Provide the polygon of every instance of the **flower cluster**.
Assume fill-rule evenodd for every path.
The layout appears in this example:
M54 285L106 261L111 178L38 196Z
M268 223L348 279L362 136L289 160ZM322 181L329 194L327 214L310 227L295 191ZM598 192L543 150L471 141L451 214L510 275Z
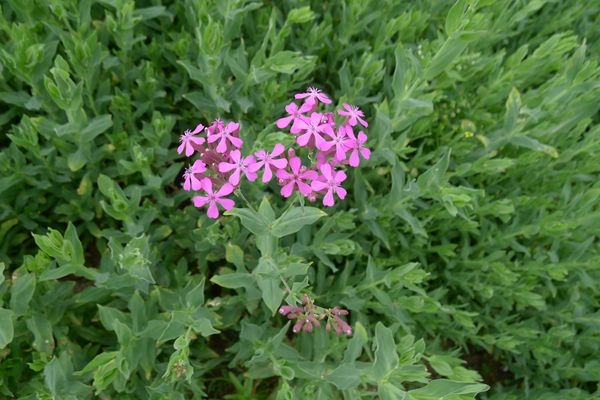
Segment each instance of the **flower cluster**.
M190 157L197 153L200 157L184 171L183 189L201 192L192 199L197 207L208 206L207 214L211 219L219 216L219 206L226 210L232 209L236 203L227 197L238 187L243 176L253 183L261 173L264 184L276 177L282 196L289 198L296 190L311 201L315 201L318 196L323 196L323 205L334 206L336 196L343 201L347 191L341 186L347 177L342 168L346 166L358 167L361 159L369 159L370 151L365 145L367 136L362 129L369 127L362 111L357 107L345 104L336 112L342 119L338 125L334 113L317 111L320 104L330 104L331 100L318 89L310 88L304 93L295 94L295 99L303 101L300 105L292 102L285 107L288 115L275 122L280 130L289 126L298 146L307 150L304 160L312 160L312 165L305 165L302 157L292 148L287 149L279 142L270 150L261 149L250 155L243 155L241 151L243 141L239 136L240 125L236 122L225 122L218 119L206 128L201 123L194 130L187 130L181 135L178 153Z
M303 331L310 333L316 325L319 329L321 326L320 321L326 319L326 331L329 332L333 329L338 334L352 335L352 327L340 317L348 314L348 311L337 307L326 309L315 305L313 301L308 295L304 295L302 302L303 302L303 307L287 305L279 308L279 313L287 317L291 320L296 320L292 331L296 333Z

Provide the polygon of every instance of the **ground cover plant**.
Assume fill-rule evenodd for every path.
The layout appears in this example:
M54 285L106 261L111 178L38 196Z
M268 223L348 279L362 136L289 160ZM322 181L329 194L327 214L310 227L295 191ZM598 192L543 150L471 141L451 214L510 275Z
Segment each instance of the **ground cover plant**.
M13 399L305 399L590 399L600 396L599 195L600 109L600 6L597 2L428 0L405 2L377 0L313 1L6 0L0 8L0 398ZM303 105L316 88L332 103ZM202 157L209 149L215 157L212 164Z

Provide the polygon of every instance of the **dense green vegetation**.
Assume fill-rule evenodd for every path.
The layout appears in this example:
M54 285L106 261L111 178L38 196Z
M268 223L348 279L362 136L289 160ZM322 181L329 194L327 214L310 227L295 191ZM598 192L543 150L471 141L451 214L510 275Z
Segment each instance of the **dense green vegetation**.
M600 395L600 207L600 119L600 3L539 0L384 1L120 0L6 0L0 5L0 339L0 398L39 399L440 399L590 399ZM214 220L191 204L191 194L181 189L183 170L190 161L176 152L180 134L200 122L206 125L218 117L239 122L247 151L294 139L274 125L291 97L311 85L320 88L338 104L355 104L366 113L371 159L348 171L346 199L329 208L310 203L313 219L289 220L306 206L280 196L277 184L242 183L246 203ZM306 293L324 308L348 308L352 336L339 336L321 329L295 334L287 319L276 312L280 304L292 304Z

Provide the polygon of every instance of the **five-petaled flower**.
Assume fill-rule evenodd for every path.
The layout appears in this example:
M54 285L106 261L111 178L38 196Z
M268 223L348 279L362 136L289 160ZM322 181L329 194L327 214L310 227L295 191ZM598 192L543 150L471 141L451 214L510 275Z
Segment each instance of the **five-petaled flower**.
M359 123L365 127L368 127L368 123L363 119L364 115L362 111L358 107L354 106L344 103L342 106L346 109L344 110L338 110L338 114L344 116L348 117L348 122L351 126L355 126Z
M330 164L325 163L320 166L321 175L317 180L313 180L311 186L313 190L317 192L326 191L326 193L323 199L323 204L326 206L334 206L334 198L333 193L335 193L339 198L343 200L348 192L340 185L346 178L344 171L337 171L333 170Z
M217 191L213 193L213 184L210 178L205 178L202 183L202 187L206 194L205 196L199 195L193 197L193 202L196 207L201 207L208 204L207 216L214 219L219 217L219 211L217 205L219 205L226 210L231 210L236 203L232 200L224 197L232 193L234 188L230 183L226 183Z
M228 172L233 171L228 180L231 185L236 186L239 184L241 175L243 172L250 182L257 179L257 174L249 169L249 166L255 164L255 160L253 156L242 157L241 152L236 149L229 153L232 162L220 162L218 168L219 172Z
M189 157L205 142L205 138L197 136L194 136L201 132L204 128L203 124L198 124L196 128L193 131L189 130L185 130L184 132L180 137L180 141L181 143L177 150L178 154L181 154L185 149L185 156Z
M229 141L233 146L237 148L242 148L243 140L236 136L239 131L239 124L235 122L229 122L224 128L220 128L216 129L213 133L208 135L207 140L210 144L218 140L220 140L216 148L217 152L221 153L225 153L227 150L227 141Z
M264 150L257 151L255 155L258 160L248 168L252 172L257 172L260 168L264 168L263 172L262 181L264 183L268 183L272 178L273 174L272 167L276 170L284 169L288 165L288 160L284 158L278 158L285 150L285 145L279 143L274 146L273 152L269 153Z
M311 186L305 181L317 179L318 175L315 171L307 169L301 165L301 161L299 157L292 157L289 161L289 165L291 172L282 169L277 172L277 178L283 181L283 186L281 189L282 196L286 197L290 197L295 187L297 187L299 191L302 195L307 196L311 193Z
M310 104L314 106L319 102L330 105L331 101L328 96L318 89L313 87L308 87L307 92L296 94L294 99L305 99L304 104Z

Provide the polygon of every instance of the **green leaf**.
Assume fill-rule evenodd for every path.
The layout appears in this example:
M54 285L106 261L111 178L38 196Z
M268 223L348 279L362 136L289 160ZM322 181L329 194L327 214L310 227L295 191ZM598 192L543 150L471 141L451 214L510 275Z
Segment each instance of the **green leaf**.
M351 364L342 364L335 369L327 376L327 380L334 384L338 389L342 390L346 390L354 388L360 384L360 370Z
M95 137L109 129L113 125L112 116L109 114L96 117L89 122L86 127L82 130L81 135L81 142L86 143L92 141Z
M270 258L261 257L257 267L254 271L257 284L261 292L262 298L268 308L272 311L273 315L276 313L284 297L284 293L280 286L279 272L276 266Z
M242 249L238 246L231 243L227 243L225 250L225 257L227 261L235 265L238 270L245 270L244 254Z
M465 16L465 12L467 8L468 4L467 0L457 0L454 5L450 8L445 21L445 29L447 34L451 35L463 26L469 21Z
M457 395L470 395L467 397L461 396L461 399L473 398L474 399L477 394L489 390L489 386L481 383L476 383L462 382L442 379L438 379L430 382L425 386L421 388L409 391L409 394L416 400L434 400L455 399Z
M25 321L30 332L34 335L34 339L32 345L35 350L42 353L51 354L53 352L55 345L53 334L52 326L48 318L39 312L35 312L33 316Z
M537 151L545 153L549 155L554 158L558 158L559 156L557 149L552 146L546 145L535 139L524 135L517 135L511 136L506 141L514 146L526 148Z
M202 280L196 285L186 294L185 298L185 302L187 306L195 307L204 304L204 285L205 281L203 277Z
M72 153L67 156L67 164L71 172L75 172L79 170L85 166L88 161L88 158L84 150L84 148L80 147L76 151Z
M407 392L399 388L393 384L388 382L383 382L378 385L378 392L380 400L414 400Z
M0 324L0 349L5 348L8 344L12 342L14 336L14 332L13 319L14 314L12 310L5 309L0 307L0 321L3 321Z
M225 212L224 215L233 215L239 217L242 224L248 230L256 235L263 235L268 233L268 222L260 214L253 210L246 208L236 208Z
M453 62L466 48L468 44L468 39L473 39L465 36L452 36L446 40L430 62L424 72L424 78L427 80L431 80L444 71L450 68Z
M20 316L26 314L36 286L36 276L33 274L23 274L13 281L11 292L10 307L14 312L16 316Z
M275 219L275 213L267 197L263 197L263 198L259 207L258 212L263 219L267 224L271 224Z
M517 124L518 117L520 113L521 107L521 98L519 93L516 88L513 87L510 92L508 98L506 102L506 111L504 119L504 128L507 132L511 132L516 128Z
M289 12L287 16L287 22L291 24L296 23L304 23L309 22L314 19L315 13L311 10L309 6L305 6L300 8L294 9Z
M297 232L304 226L312 224L321 218L327 215L325 212L317 208L311 207L293 207L277 219L274 223L271 232L274 236L280 238Z
M297 70L305 66L313 63L315 58L304 56L299 52L283 50L270 57L266 62L266 66L273 71L285 74L293 74Z
M399 359L396 348L392 331L380 322L377 322L375 329L375 344L376 348L375 353L375 359L372 368L372 374L377 381L381 381L387 378L399 364Z
M85 261L84 256L83 248L78 236L75 226L69 221L64 237L65 243L68 244L68 248L70 253L70 261L75 264L83 266Z
M40 282L45 281L56 280L65 277L69 275L73 275L85 278L89 280L95 280L98 275L97 270L69 263L67 263L57 268L47 270L40 274L39 279Z
M213 276L210 281L222 287L234 289L245 287L255 279L248 273L229 273L231 274L217 275Z

